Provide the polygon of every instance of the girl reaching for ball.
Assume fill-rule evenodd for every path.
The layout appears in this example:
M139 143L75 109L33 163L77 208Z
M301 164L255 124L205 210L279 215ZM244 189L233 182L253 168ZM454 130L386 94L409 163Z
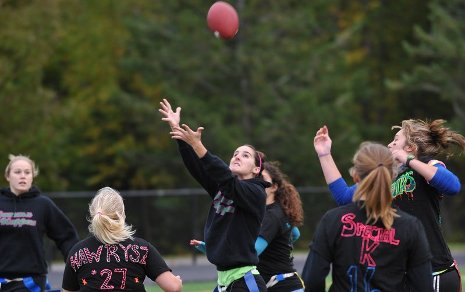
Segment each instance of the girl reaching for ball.
M185 124L180 127L180 106L174 112L169 102L165 98L160 104L159 112L163 115L162 121L168 122L171 128L170 136L177 141L180 154L186 167L191 174L203 187L213 200L208 215L204 230L204 239L207 247L206 254L209 261L216 266L218 274L218 291L266 291L266 284L257 269L258 258L255 248L255 242L259 234L261 223L265 213L265 205L266 197L265 188L271 185L261 177L265 155L250 145L239 146L234 152L229 165L206 149L201 140L201 134L204 129L200 127L195 131Z

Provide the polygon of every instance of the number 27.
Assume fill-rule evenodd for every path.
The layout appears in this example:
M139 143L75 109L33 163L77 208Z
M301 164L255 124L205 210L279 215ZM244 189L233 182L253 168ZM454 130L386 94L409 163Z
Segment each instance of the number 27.
M104 269L100 271L100 275L102 276L105 274L106 274L106 278L100 287L100 289L105 290L109 290L114 289L114 286L112 285L108 285L112 277L112 273L114 273L109 269ZM116 273L122 273L122 280L119 289L123 289L125 288L126 278L127 269L125 268L115 268L114 271Z

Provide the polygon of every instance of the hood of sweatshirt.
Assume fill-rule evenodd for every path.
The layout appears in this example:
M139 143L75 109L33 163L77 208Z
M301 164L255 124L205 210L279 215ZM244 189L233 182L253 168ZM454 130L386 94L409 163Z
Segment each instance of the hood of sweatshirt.
M39 189L35 186L32 186L28 191L18 196L13 193L9 187L0 189L0 195L14 199L24 199L37 197L41 193Z
M265 188L271 187L272 185L272 184L266 181L261 178L255 177L257 178L252 178L247 180L249 181L262 186Z

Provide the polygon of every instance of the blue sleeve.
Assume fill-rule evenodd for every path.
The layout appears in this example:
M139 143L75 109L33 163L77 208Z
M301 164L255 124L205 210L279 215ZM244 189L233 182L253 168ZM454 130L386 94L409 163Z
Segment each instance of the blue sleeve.
M255 247L257 254L258 255L259 255L267 248L268 244L268 243L263 237L259 236L256 241L255 243Z
M293 243L299 239L300 235L300 229L299 231L298 227L294 226L291 231L291 242Z
M330 191L333 197L338 205L345 205L351 202L356 189L356 185L350 186L350 188L342 177L341 177L328 185Z
M430 181L429 184L439 191L441 194L448 195L455 195L460 192L461 184L457 176L448 170L443 166L439 164L435 165L438 169L436 173Z

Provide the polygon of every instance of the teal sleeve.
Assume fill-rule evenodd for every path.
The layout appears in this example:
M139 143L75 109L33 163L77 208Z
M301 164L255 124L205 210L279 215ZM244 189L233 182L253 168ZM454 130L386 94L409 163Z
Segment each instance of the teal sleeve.
M205 242L202 241L199 245L195 246L196 249L205 254L206 254L206 246Z
M294 226L291 231L291 242L293 243L299 239L300 237L300 229L299 231L298 227Z
M259 255L267 248L268 244L268 243L263 237L259 236L256 241L255 243L255 247L257 254L258 255Z

